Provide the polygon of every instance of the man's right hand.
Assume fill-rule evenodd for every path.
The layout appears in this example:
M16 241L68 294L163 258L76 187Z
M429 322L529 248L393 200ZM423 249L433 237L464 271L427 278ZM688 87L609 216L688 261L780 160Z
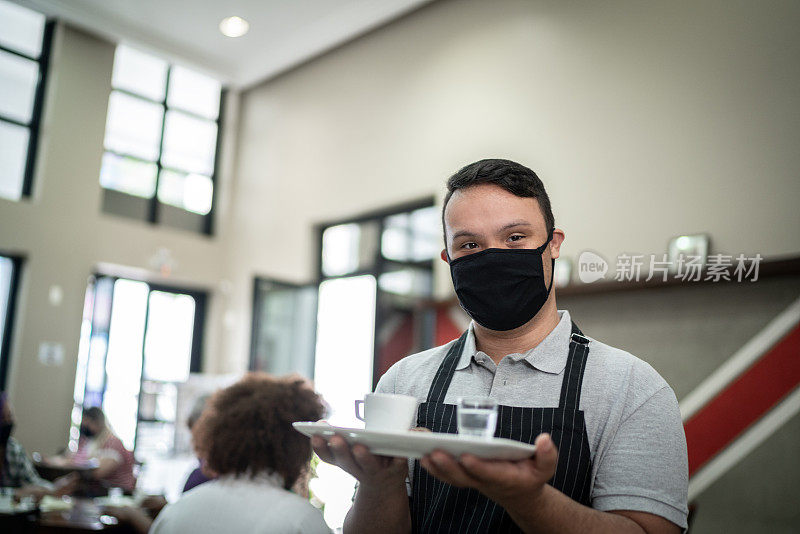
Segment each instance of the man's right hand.
M378 490L398 484L405 488L404 482L408 474L408 464L406 458L380 456L372 454L364 445L356 444L351 447L340 435L334 435L327 441L320 436L312 436L311 443L314 451L323 461L336 465L357 479L361 488L374 488Z

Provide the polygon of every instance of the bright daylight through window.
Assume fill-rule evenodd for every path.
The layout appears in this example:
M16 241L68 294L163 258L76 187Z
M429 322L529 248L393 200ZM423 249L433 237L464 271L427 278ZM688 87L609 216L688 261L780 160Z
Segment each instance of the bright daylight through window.
M4 0L0 0L0 197L11 200L18 200L30 194L39 127L52 26L47 23L43 15Z
M212 208L215 166L221 96L220 82L202 74L180 66L169 65L166 61L120 44L116 50L108 109L100 183L107 189L150 200L152 205L147 218L152 222L158 222L159 204L165 204L200 215L208 215Z

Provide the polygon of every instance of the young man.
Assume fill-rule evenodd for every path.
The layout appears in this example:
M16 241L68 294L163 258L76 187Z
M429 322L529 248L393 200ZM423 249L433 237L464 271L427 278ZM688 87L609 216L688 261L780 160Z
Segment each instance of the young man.
M473 322L459 340L400 360L381 379L375 391L413 395L421 400L416 424L436 432L456 432L455 404L458 396L489 396L499 403L498 436L536 443L535 457L521 461L486 461L465 453L458 459L438 450L417 462L371 455L363 445L351 448L339 437L311 442L322 459L342 467L360 481L344 532L555 532L672 533L686 527L688 474L686 447L677 401L671 388L648 364L623 351L584 336L565 311L558 311L552 281L553 265L566 234L555 226L549 200L541 181L532 170L508 160L483 160L465 167L449 179L443 214L446 247L441 258L449 263L456 294Z

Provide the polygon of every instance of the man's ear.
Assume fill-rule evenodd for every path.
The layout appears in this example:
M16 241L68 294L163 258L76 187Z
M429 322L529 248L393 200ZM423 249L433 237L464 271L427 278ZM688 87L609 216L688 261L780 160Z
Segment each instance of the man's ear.
M564 240L566 236L563 230L556 227L553 232L553 236L550 245L551 257L556 260L560 255L560 247Z
M449 260L448 258L446 249L442 249L440 256L442 260L449 264Z

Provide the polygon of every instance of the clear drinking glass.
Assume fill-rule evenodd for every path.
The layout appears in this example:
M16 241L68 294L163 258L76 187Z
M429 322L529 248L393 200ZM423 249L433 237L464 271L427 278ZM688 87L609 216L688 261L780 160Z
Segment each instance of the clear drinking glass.
M477 437L491 439L494 435L496 427L498 410L497 403L494 399L483 397L462 397L458 399L457 409L458 421L458 431L460 435L471 437Z

